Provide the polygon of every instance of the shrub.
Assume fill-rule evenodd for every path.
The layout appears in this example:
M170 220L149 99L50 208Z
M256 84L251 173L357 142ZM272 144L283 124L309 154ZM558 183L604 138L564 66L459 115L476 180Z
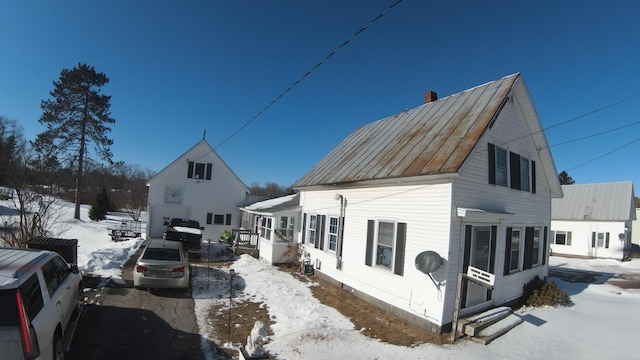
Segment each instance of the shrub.
M537 276L528 283L523 286L523 298L527 306L537 307L544 306L566 306L570 304L570 297L566 292L557 287L556 283L543 280Z

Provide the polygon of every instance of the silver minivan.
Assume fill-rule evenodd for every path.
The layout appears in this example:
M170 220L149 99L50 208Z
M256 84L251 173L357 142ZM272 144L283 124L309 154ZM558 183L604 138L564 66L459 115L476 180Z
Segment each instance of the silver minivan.
M2 359L12 360L17 359L63 359L70 345L81 312L84 299L81 275L76 265L69 265L58 253L44 250L5 248L0 248L0 321L0 346Z

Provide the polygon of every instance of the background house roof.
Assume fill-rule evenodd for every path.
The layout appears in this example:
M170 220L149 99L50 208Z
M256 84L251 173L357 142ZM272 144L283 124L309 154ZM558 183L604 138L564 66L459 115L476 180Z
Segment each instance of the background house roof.
M633 184L630 182L624 182L572 185L562 185L562 190L564 194L564 198L552 199L552 220L619 221L625 221L635 219L635 210Z
M299 194L295 194L289 195L272 199L262 201L240 208L242 210L250 213L265 214L272 214L281 211L294 209L299 206Z
M498 80L476 87L377 121L357 129L317 164L294 185L298 187L346 183L358 181L453 173L458 171L488 126L498 113L521 74L517 73Z

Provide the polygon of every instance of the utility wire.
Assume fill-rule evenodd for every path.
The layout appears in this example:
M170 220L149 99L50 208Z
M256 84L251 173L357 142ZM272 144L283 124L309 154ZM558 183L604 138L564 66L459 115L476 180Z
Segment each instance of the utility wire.
M637 122L625 125L612 129L597 133L578 138L566 141L548 146L548 148L549 148L574 142L579 141L598 136L612 132L640 124L640 121Z
M398 0L393 4L391 5L352 35L318 63L315 65L303 75L293 83L285 90L276 97L261 110L257 113L248 121L224 140L214 147L216 149L232 138L249 125L294 88L298 85L307 77L339 51L369 27L401 2L403 0Z
M640 141L640 138L636 138L636 139L621 146L608 152L590 160L575 166L567 170L568 171L573 170L577 168L595 161L607 156L626 147L631 145L636 142Z

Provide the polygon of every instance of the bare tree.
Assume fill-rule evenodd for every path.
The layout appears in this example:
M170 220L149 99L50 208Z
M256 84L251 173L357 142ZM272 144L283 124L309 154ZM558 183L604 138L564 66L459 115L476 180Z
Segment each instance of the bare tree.
M148 189L146 183L154 174L149 170L143 170L137 165L118 164L115 168L116 173L120 179L120 184L117 192L119 195L116 201L120 206L133 220L137 221L141 218L141 213L147 209L148 193Z

